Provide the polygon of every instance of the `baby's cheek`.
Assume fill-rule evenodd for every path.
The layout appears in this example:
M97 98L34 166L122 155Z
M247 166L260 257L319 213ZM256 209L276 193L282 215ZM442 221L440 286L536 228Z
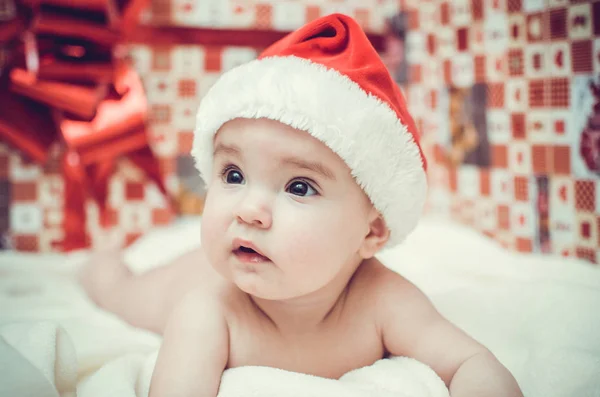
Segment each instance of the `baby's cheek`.
M324 209L317 211L297 213L285 220L287 232L291 235L290 239L302 254L308 256L314 256L329 252L345 234L345 215L337 213L340 211L327 211Z
M231 203L221 194L217 193L213 193L207 196L202 216L203 230L209 230L213 232L225 227L226 224L231 221L232 216Z
M295 263L296 267L300 267L306 269L312 266L321 266L322 263L330 262L336 256L335 237L318 227L311 230L296 230L293 236L289 240L293 244L289 244L287 251L289 261Z
M225 229L223 217L219 216L218 212L208 210L202 215L201 238L201 243L207 252L219 244L219 240L224 239L226 229Z
M216 227L216 217L213 211L211 211L209 207L205 207L202 215L201 224L201 228L203 241L205 237L209 237Z

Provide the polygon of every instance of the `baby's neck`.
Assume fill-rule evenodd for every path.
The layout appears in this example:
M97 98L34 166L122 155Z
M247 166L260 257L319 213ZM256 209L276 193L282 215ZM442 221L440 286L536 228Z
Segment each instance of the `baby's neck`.
M299 336L317 331L329 322L334 322L342 311L352 278L358 269L351 269L345 274L341 274L326 286L310 294L285 300L267 300L252 296L249 297L257 308L282 334Z

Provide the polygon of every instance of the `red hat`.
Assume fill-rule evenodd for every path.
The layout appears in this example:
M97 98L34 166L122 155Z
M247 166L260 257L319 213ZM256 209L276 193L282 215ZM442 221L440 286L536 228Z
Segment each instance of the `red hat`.
M257 59L224 73L203 98L199 108L192 152L199 170L206 181L211 175L214 135L224 123L236 118L265 118L275 120L309 133L324 143L342 158L350 168L355 179L383 216L391 232L389 246L400 243L416 226L425 202L427 189L425 158L419 145L419 136L402 94L364 32L355 20L345 15L333 14L316 20L288 35L265 50Z

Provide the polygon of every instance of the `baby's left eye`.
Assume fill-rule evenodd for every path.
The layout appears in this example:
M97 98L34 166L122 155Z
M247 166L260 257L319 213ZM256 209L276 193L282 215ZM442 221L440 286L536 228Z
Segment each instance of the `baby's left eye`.
M315 189L308 183L304 181L294 181L288 186L287 191L290 193L299 196L303 196L301 197L316 195L317 193Z

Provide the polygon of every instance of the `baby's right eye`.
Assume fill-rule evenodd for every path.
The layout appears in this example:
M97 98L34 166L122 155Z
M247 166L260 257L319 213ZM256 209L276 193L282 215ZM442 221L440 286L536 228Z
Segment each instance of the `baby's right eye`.
M244 178L241 172L236 168L230 167L228 167L223 170L222 175L224 181L228 184L241 184L244 182Z

